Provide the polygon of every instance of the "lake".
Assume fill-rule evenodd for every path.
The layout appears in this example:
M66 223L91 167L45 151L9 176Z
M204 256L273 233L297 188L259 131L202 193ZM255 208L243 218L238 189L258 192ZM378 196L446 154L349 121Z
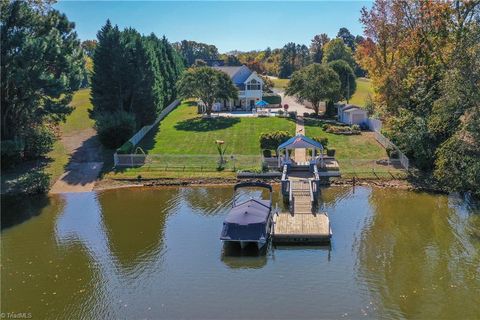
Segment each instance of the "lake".
M365 187L334 187L322 189L320 209L329 213L333 233L331 245L324 247L313 246L269 247L265 255L252 251L225 250L219 240L223 220L231 205L232 187L185 187L117 189L99 192L18 198L2 198L1 271L1 312L27 313L37 319L199 318L282 318L287 319L312 318L398 318L469 319L480 318L480 209L459 196L436 195L402 190ZM259 196L259 191L247 190L241 196ZM279 189L275 188L275 200L282 206Z

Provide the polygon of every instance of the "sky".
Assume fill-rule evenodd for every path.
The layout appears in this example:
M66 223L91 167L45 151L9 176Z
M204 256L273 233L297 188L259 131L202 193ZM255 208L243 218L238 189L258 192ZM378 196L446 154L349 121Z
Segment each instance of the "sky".
M78 35L81 40L95 39L97 31L104 25L107 19L121 28L132 27L144 34L154 33L158 36L166 36L172 43L186 39L215 45L221 53L233 50L248 51L268 48L280 48L289 41L308 45L315 34L326 33L331 37L335 37L340 27L347 27L353 35L364 33L359 21L361 8L371 6L371 1L266 1L262 2L250 1L80 1L60 0L54 7L60 11L65 13L70 21L75 22Z

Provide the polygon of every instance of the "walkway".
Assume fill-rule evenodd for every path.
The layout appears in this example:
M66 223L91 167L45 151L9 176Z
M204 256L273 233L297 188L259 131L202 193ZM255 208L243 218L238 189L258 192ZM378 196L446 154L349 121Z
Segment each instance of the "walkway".
M306 149L295 149L295 153L294 158L295 162L300 163L305 163L306 161ZM303 116L297 116L296 123L296 135L300 134L305 135L305 131L304 122Z
M83 192L87 192L92 191L99 174L103 166L103 159L102 148L95 131L92 127L84 130L77 131L62 137L61 141L70 156L69 162L64 172L51 188L50 193Z

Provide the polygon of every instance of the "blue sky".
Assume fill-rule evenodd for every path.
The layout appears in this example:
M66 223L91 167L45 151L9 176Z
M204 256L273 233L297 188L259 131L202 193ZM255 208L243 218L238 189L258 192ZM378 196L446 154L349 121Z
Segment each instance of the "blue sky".
M353 35L362 34L362 27L359 21L361 7L371 5L371 1L309 1L305 2L275 1L258 2L252 1L98 1L60 1L54 7L65 13L71 21L75 22L78 35L83 40L96 38L96 33L108 18L121 28L132 27L145 35L153 32L159 36L165 35L172 42L188 39L216 45L220 52L224 52L237 49L242 51L281 47L289 41L308 45L315 34L326 33L333 38L341 27L347 27Z

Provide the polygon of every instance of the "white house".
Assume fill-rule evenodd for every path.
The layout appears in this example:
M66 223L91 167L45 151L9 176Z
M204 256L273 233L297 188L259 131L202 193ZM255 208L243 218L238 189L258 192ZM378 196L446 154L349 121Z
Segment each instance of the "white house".
M263 81L259 75L255 71L251 71L247 66L244 65L240 66L216 66L212 68L222 71L231 77L233 83L235 84L239 91L237 100L229 99L231 100L220 101L214 104L213 109L215 111L226 111L243 110L248 111L255 107L256 102L262 99L263 93Z
M353 105L340 105L337 110L338 120L343 123L350 124L348 125L367 123L368 119L368 115L367 111L357 106Z

